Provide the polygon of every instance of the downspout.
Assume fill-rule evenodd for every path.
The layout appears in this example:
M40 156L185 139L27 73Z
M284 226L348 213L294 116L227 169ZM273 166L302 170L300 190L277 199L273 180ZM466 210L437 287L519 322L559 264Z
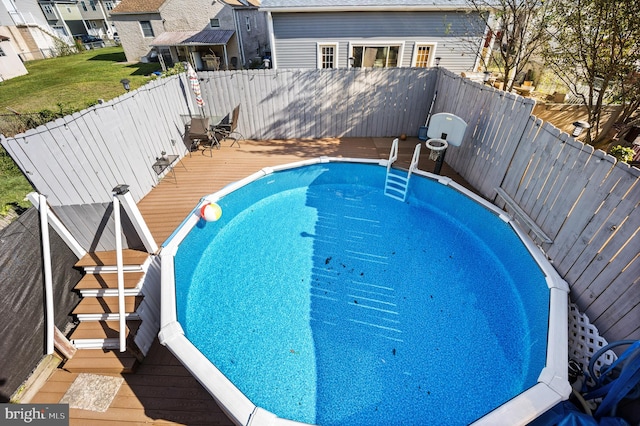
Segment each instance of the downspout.
M241 59L241 68L243 68L246 63L246 59L244 50L243 39L240 32L240 26L238 14L236 9L232 8L234 16L234 24L236 28L237 39L238 43L238 47L240 51Z
M275 44L275 40L273 28L273 23L272 14L270 10L267 14L267 21L269 37L269 41L271 50L271 67L275 70L277 67L277 62Z

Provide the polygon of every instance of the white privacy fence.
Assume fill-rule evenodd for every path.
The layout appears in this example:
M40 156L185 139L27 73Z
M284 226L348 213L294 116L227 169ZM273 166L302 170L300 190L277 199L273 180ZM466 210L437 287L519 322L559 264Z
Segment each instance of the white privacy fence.
M415 134L419 126L424 124L436 79L435 69L388 68L384 69L352 68L348 69L305 70L277 70L204 72L199 73L205 102L205 112L210 116L224 115L237 105L241 105L239 127L244 136L250 139L313 138L332 137L394 137L402 133Z
M438 95L434 110L454 113L468 122L468 132L462 146L447 153L447 162L484 196L512 213L515 209L496 196L498 187L553 242L542 245L555 268L571 286L571 298L609 340L640 338L640 207L640 170L616 161L614 157L581 142L530 115L533 101L461 79L447 72L442 72L437 85Z
M572 285L572 298L610 340L640 337L640 259L638 254L640 219L640 190L638 170L616 162L612 157L583 144L531 116L534 101L462 79L443 69L393 69L267 70L204 72L199 74L205 105L203 111L196 109L185 75L159 79L129 94L1 142L38 190L48 196L51 207L88 251L113 249L110 203L111 191L117 184L129 184L133 199L138 201L157 184L158 178L151 166L163 151L181 156L186 153L184 122L180 115L200 113L214 117L229 114L236 105L241 105L238 130L250 139L348 137L394 137L402 133L414 136L424 123L436 89L438 93L433 112L451 112L469 123L463 146L449 148L446 161L483 195L511 212L520 211L552 241L542 245L558 272ZM507 196L511 204L505 203L499 192ZM128 242L130 247L139 243L135 239Z

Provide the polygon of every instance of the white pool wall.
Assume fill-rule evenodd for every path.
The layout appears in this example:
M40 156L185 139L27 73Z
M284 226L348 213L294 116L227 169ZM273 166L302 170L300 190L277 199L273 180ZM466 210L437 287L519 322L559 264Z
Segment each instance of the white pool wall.
M185 336L182 327L177 321L174 260L179 245L200 219L199 210L204 203L215 201L243 186L274 172L322 163L335 162L347 162L377 164L386 167L388 161L352 158L321 157L314 159L265 168L214 193L205 197L201 201L165 243L161 251L161 328L159 335L160 343L166 346L215 399L221 408L236 425L251 426L303 426L300 422L279 418L274 414L255 405L204 356ZM549 321L546 364L535 385L474 422L472 426L524 426L560 402L567 399L572 392L568 379L568 299L569 287L550 264L541 250L533 242L505 212L449 178L416 169L415 173L451 187L476 201L493 212L513 228L544 273L550 292Z

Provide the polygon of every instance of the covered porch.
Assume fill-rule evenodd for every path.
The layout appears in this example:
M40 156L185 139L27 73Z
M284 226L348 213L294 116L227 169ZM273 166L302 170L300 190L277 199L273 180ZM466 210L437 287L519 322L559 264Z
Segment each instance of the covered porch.
M217 71L221 69L225 70L237 67L238 59L233 48L228 48L230 40L235 36L235 32L231 30L205 30L201 31L185 31L165 32L156 37L150 45L158 50L159 58L164 69L178 62L189 61L197 71Z

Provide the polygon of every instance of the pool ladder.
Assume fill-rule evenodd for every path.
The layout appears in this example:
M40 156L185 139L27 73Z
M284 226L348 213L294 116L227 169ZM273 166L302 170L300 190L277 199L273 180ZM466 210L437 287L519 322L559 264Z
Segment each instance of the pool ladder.
M406 175L401 170L392 168L392 164L398 159L398 147L399 141L396 137L393 141L387 166L385 182L384 194L390 197L404 202L406 200L406 196L411 175L417 168L420 154L421 144L416 145L410 165Z

